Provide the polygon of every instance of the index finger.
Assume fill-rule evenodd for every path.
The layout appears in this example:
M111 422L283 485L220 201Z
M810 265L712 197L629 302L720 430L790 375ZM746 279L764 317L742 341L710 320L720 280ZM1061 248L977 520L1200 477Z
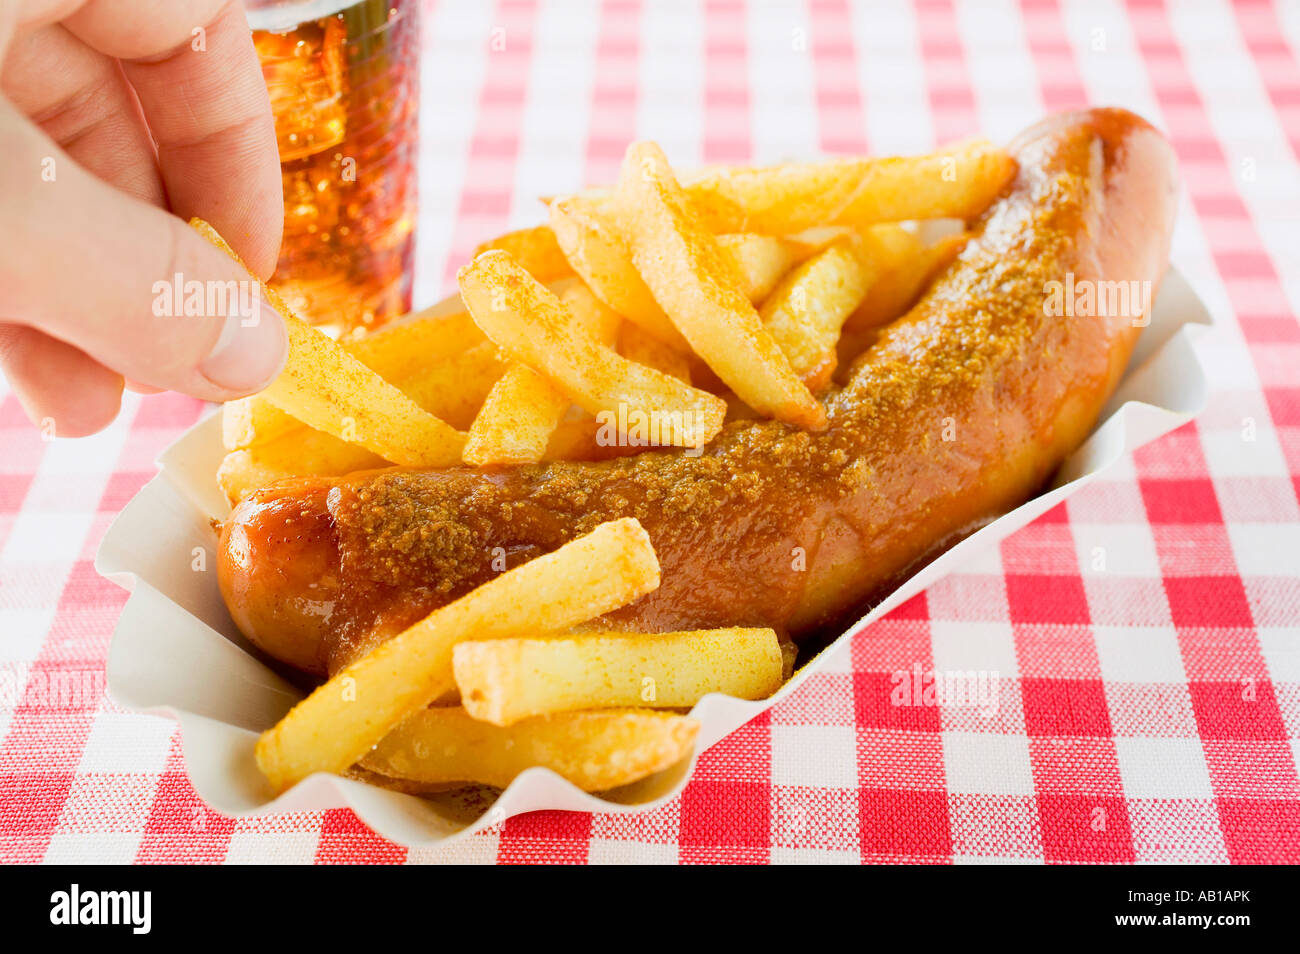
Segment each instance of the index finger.
M148 0L131 5L129 14L110 0L91 0L65 21L66 27L91 46L121 60L125 74L136 91L158 148L159 162L171 209L181 218L203 217L225 235L251 269L265 279L276 267L283 223L283 200L277 148L269 98L242 6L234 0Z

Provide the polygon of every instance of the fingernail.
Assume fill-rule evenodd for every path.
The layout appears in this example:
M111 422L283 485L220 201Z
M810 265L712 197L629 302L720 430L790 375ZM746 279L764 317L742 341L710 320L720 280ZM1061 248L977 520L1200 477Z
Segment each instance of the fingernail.
M272 381L281 372L287 356L287 337L283 322L278 314L264 296L259 297L251 313L247 312L232 314L227 317L220 336L210 353L199 365L199 372L216 386L233 391L248 393L260 390Z

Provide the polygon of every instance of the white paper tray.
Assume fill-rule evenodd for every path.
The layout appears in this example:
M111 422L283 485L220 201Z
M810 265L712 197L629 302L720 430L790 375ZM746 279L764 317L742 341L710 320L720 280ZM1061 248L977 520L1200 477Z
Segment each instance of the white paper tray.
M394 793L335 776L317 774L274 799L254 764L253 747L259 732L275 723L300 697L300 692L261 661L234 627L218 591L212 518L224 518L229 509L214 479L223 452L218 414L197 423L160 456L160 473L135 496L109 528L96 557L96 570L132 592L113 634L107 665L108 691L123 707L175 718L181 725L185 763L196 792L215 810L234 817L348 806L378 834L409 847L433 845L525 812L546 809L639 813L676 796L690 776L696 759L604 797L584 793L548 770L536 768L521 774L492 805L451 795L435 801ZM743 701L716 694L705 697L691 712L702 725L696 755L793 692L847 644L851 634L918 593L981 550L989 548L1066 498L1124 455L1187 421L1204 407L1208 386L1195 343L1211 319L1183 277L1172 269L1163 281L1150 326L1145 329L1122 384L1087 442L1063 465L1053 488L973 534L923 568L851 626L825 652L803 668L774 696L764 701Z

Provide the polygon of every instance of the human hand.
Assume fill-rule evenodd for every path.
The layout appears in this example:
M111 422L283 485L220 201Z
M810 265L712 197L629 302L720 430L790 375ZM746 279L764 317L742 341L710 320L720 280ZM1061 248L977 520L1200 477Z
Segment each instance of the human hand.
M272 307L258 298L245 272L186 225L184 219L200 215L218 228L258 277L267 278L275 268L283 220L281 178L269 100L243 11L237 0L0 0L0 293L0 366L30 418L60 437L98 432L116 417L125 383L139 390L171 389L218 402L257 391L279 373L287 347L283 323ZM222 314L159 315L157 282L172 286L175 275L186 283L243 283Z

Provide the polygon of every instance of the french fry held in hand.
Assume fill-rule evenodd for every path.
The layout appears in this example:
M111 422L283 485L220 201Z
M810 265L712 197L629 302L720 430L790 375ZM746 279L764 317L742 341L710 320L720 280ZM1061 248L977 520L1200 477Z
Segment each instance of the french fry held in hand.
M421 408L322 332L293 315L271 288L262 287L265 296L279 311L285 323L288 340L288 355L282 373L261 392L268 401L310 426L359 445L395 463L416 466L442 466L459 460L465 436ZM242 262L210 224L196 218L189 223L203 236L243 266Z
M696 447L707 443L720 429L727 409L722 399L645 366L633 364L596 339L556 296L525 272L507 253L495 250L484 253L458 272L462 297L478 325L503 351L544 375L578 405L598 418L615 421L621 434L625 424L649 433L655 444Z
M648 537L636 519L626 518L608 522L553 552L524 563L437 610L333 676L260 737L256 747L257 764L278 792L318 771L340 773L356 762L405 718L454 688L452 665L454 645L463 640L503 638L540 631L563 631L621 606L659 586L659 566Z
M829 383L836 364L836 346L844 321L858 307L881 272L920 250L920 244L913 234L896 224L887 224L848 234L793 270L763 304L759 315L796 372L815 393Z
M453 654L455 679L466 711L476 719L504 726L535 716L568 711L622 707L689 708L711 691L746 699L763 699L781 686L783 665L781 648L774 630L732 628L672 633L582 633L569 636L494 640L457 644Z
M285 414L291 426L272 438L229 452L218 470L218 483L232 505L253 490L283 478L306 475L333 476L389 464L368 450L307 426ZM480 342L461 353L429 363L394 383L421 408L456 427L468 427L495 382L506 369L497 349L474 328Z
M646 710L609 710L565 713L529 719L504 728L474 719L460 707L447 707L418 710L380 741L362 760L363 769L417 784L474 783L504 788L520 773L531 767L546 767L584 791L603 791L622 786L674 765L689 755L699 731L699 723L689 717Z
M434 317L421 313L412 314L359 338L340 342L343 348L386 380L399 385L413 378L432 365L454 358L483 343L485 338L467 313ZM235 450L271 440L302 424L295 417L281 410L259 394L223 404L223 441L227 450ZM456 426L455 422L433 409L424 408Z
M619 226L639 272L693 349L736 394L761 413L810 429L820 429L826 422L825 409L796 375L739 286L734 266L723 258L715 237L701 228L660 149L652 143L635 143L628 149L618 187Z

